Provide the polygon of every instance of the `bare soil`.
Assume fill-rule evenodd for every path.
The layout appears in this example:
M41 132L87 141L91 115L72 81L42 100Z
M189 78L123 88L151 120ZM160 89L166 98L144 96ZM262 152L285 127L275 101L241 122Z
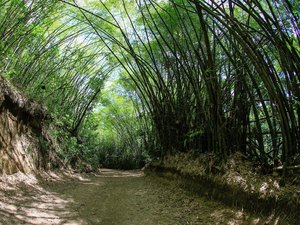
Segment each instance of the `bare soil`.
M87 175L70 173L66 172L41 174L40 176L26 175L20 173L10 176L0 176L0 224L52 224L83 224L124 225L150 225L201 224L205 225L210 224L287 224L289 223L272 215L266 216L254 215L243 211L243 209L229 207L205 197L196 196L178 187L175 182L158 177L146 176L141 171L121 171L102 169L100 173Z

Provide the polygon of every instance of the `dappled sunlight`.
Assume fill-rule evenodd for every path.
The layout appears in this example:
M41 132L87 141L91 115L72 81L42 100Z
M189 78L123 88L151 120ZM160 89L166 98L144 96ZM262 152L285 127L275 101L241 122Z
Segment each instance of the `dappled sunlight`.
M108 169L101 169L100 171L99 169L99 174L95 175L98 177L140 177L144 176L144 173L141 171L120 171Z
M145 175L141 172L137 171L119 171L107 169L101 169L100 173L96 174L81 174L63 170L55 172L49 171L43 171L36 176L32 174L24 174L20 172L13 175L4 175L0 177L0 224L43 224L47 225L64 224L87 224L84 220L80 219L78 212L86 207L86 203L78 202L77 196L68 194L78 185L82 187L84 191L80 195L84 197L89 193L89 189L97 190L99 186L104 186L106 181L102 179L113 178L140 177ZM143 191L137 191L135 195L140 196L147 193ZM94 204L100 204L97 200Z
M54 172L43 172L37 176L31 174L27 175L20 173L13 175L0 177L0 224L23 224L48 225L67 224L71 225L90 224L123 224L127 225L142 224L217 224L239 225L244 224L272 224L276 225L282 223L283 219L274 214L262 215L247 211L242 208L229 207L219 202L208 200L199 196L191 195L179 187L177 182L158 177L146 176L140 171L122 171L107 169L102 169L98 174L78 174L64 171Z
M239 173L235 172L233 173L227 177L227 182L230 183L241 186L242 188L246 190L248 189L247 180L240 175Z
M47 181L63 181L67 179L70 180L70 179L73 180L85 182L87 182L91 180L85 176L79 173L75 173L70 171L64 170L60 170L55 172L53 171L44 171L39 173L39 177Z
M77 220L75 222L76 213L70 209L70 204L75 204L72 198L63 198L54 192L48 191L41 185L34 175L27 175L19 173L14 175L1 177L0 184L0 224L10 224L14 223L17 224L47 224L51 225L58 224L83 224L83 221Z
M271 214L267 219L265 223L266 224L271 224L278 225L279 223L280 217L276 216L275 214Z
M113 0L2 0L0 6L0 224L116 224L120 225L219 224L237 225L244 224L298 224L300 203L300 27L299 0L256 0L250 1L192 0L188 1L166 0L117 1Z
M209 215L217 222L216 224L238 225L243 224L252 224L250 225L267 224L278 225L280 221L280 217L279 216L275 216L275 214L272 214L266 217L267 216L262 216L260 217L251 215L250 213L246 212L242 209L242 210L219 209L214 211Z
M263 182L260 187L259 190L260 195L261 193L261 197L266 198L267 196L271 196L274 195L275 192L280 190L280 188L279 184L276 180L274 181L270 180L267 182Z
M242 210L235 211L227 209L219 209L217 210L216 210L210 215L216 222L217 220L217 224L221 224L236 225L242 224L244 223L247 218L248 220L249 215L247 216L246 217L246 213Z

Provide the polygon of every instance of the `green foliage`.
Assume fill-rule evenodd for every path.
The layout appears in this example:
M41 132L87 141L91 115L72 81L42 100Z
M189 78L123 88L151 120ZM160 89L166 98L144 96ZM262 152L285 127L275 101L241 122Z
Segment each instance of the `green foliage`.
M27 93L28 97L45 104L59 127L56 136L63 144L61 156L70 161L80 158L95 166L102 164L106 166L128 168L138 167L150 157L161 157L178 152L197 151L201 153L213 152L224 157L238 150L266 164L279 158L286 164L300 149L300 100L299 3L292 0L264 1L194 1L172 0L166 1L144 0L140 1L126 0L87 1L78 4L72 1L29 1L15 0L0 3L0 72ZM108 75L113 78L107 82Z
M299 65L300 59L299 50L299 17L294 12L297 7L294 1L226 1L218 3L214 1L184 1L180 0L160 1L123 1L117 15L112 5L113 1L102 2L102 9L112 16L110 20L115 25L113 30L105 30L91 27L103 42L102 35L106 37L105 42L117 47L109 49L126 72L143 106L151 116L157 137L162 149L162 156L178 151L186 152L196 148L200 152L212 152L225 156L237 151L241 151L265 163L281 157L282 161L288 162L288 157L298 152L300 143L299 108L296 103L299 99ZM114 37L114 33L122 34ZM99 19L90 17L93 21ZM124 21L127 26L123 26Z
M7 1L3 3L0 13L2 24L0 32L2 34L0 40L2 53L0 57L1 66L0 68L1 74L7 77L17 86L24 91L29 98L44 104L60 126L68 130L75 136L86 115L90 113L95 103L98 99L105 80L109 71L113 69L100 53L96 55L94 49L102 49L101 44L93 38L93 35L86 30L86 25L79 21L71 20L77 13L61 4L57 4L57 1L33 1L29 3L21 1Z
M147 149L145 147L145 137L141 134L141 130L145 129L137 118L132 102L133 100L115 91L122 89L117 83L113 82L110 88L106 89L102 94L101 103L98 107L87 119L82 129L80 134L84 140L84 145L86 149L84 153L88 159L88 161L94 165L99 164L106 167L128 169L134 169L142 167L148 159Z

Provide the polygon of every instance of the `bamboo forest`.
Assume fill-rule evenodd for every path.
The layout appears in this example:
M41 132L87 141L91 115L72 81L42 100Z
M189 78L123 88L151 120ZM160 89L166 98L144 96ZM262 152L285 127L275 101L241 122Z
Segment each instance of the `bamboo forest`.
M300 218L300 11L300 0L8 0L1 0L0 5L0 224L124 224L133 225L170 224L299 224Z

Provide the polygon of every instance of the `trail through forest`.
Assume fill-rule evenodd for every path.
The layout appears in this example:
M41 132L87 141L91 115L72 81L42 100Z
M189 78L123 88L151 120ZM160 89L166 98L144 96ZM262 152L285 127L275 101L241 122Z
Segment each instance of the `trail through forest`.
M125 224L131 225L140 224L150 225L167 224L171 225L180 224L277 224L277 219L273 216L263 218L259 216L248 214L239 209L231 208L220 203L208 200L208 198L200 197L185 191L177 186L174 182L158 177L146 176L141 172L108 170L106 169L99 174L89 175L71 175L74 177L63 178L56 175L52 174L51 178L43 179L36 179L32 176L28 176L22 175L23 182L14 187L12 185L14 180L0 181L1 189L6 190L0 192L0 224L103 224L105 225L116 224L120 225Z

